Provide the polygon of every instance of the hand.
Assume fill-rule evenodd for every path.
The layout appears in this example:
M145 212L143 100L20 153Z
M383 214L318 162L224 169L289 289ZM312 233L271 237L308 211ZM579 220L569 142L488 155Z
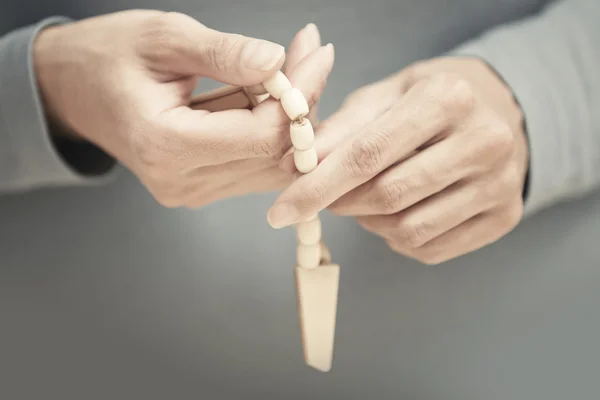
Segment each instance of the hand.
M228 196L281 188L289 179L286 174L273 168L289 145L288 119L277 101L270 98L252 110L238 109L211 112L189 108L191 97L201 76L235 86L251 86L261 82L281 68L286 58L284 47L274 43L213 30L183 14L135 10L106 15L44 30L36 41L34 49L35 68L39 86L49 115L80 139L93 143L113 156L134 173L160 203L168 207L199 207ZM332 48L313 45L299 57L295 54L296 64L286 72L292 83L302 91L312 106L320 96L333 63ZM313 43L315 33L305 33L304 40Z
M428 264L436 264L475 250L497 240L515 227L523 216L522 191L528 164L528 151L523 125L523 116L510 91L497 76L483 62L473 59L440 58L416 64L382 81L360 89L349 97L339 111L321 124L317 141L320 164L312 173L300 177L281 194L268 214L269 222L277 228L293 224L327 207L335 214L355 217L364 228L384 238L395 251ZM293 170L293 162L288 154L281 162L282 169Z

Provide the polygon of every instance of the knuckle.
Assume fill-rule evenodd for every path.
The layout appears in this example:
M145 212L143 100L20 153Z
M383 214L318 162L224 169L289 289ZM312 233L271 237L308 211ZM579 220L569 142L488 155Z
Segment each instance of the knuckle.
M398 243L394 240L387 239L385 240L388 247L393 251L397 253L402 254L404 253L404 250L399 243Z
M439 99L439 106L444 112L457 117L463 117L473 112L477 104L477 99L472 84L459 75L448 73L439 73L431 77L430 84L431 90L435 96Z
M176 190L169 189L168 185L160 184L155 184L153 187L149 188L150 193L157 202L164 207L169 208L176 208L182 206L183 204L181 196L178 194Z
M176 208L182 206L183 204L182 188L180 182L176 181L167 176L154 177L156 178L144 177L144 183L147 189L155 200L161 205L167 208Z
M310 205L317 204L322 204L326 197L326 191L325 187L321 184L313 184L312 186L308 187L306 191L307 201Z
M447 261L447 257L436 251L429 250L423 252L416 257L418 261L424 264L433 266L434 265L438 265L446 261Z
M175 32L181 24L182 18L186 18L184 15L176 12L165 12L148 21L146 28L142 37L142 44L143 42L142 52L147 55L158 59L162 56L171 51L177 43L174 43Z
M515 136L513 132L510 128L508 124L504 122L498 122L491 131L489 138L489 150L494 154L498 154L499 157L504 158L511 155L514 148L515 140Z
M504 193L511 196L516 194L520 195L522 191L522 182L523 180L518 167L514 162L508 165L503 171L502 175L500 179L499 186L498 190L500 190Z
M429 67L428 69L429 61L417 60L403 69L397 72L391 76L392 81L397 82L401 93L404 93L419 82L428 80L431 74Z
M157 202L162 206L166 208L172 208L170 209L181 207L182 203L179 198L178 198L174 196L154 196Z
M489 172L496 169L501 165L506 164L512 157L514 153L516 141L516 137L514 133L506 122L500 121L498 117L494 115L487 114L482 116L474 127L470 131L468 135L473 144L476 149L472 154L473 159L483 172Z
M188 22L192 18L183 13L174 11L169 11L161 14L158 18L159 24L161 21L163 25L168 26L175 26L179 25L183 22Z
M281 140L279 140L279 136L259 137L255 137L251 135L245 138L246 143L245 147L247 148L249 152L251 157L274 157L279 155L283 156L283 144Z
M216 39L209 42L207 54L208 59L207 61L218 71L226 71L231 64L232 59L235 53L235 49L239 47L241 36L236 34L233 34L225 36L221 36Z
M397 179L393 179L386 182L384 181L380 183L378 188L374 191L375 195L374 202L374 208L386 214L401 211L405 196L410 190L410 185L405 180Z
M191 22L196 22L193 18L183 13L174 11L168 11L164 12L157 16L156 20L152 22L152 26L154 27L157 32L170 33L182 26Z
M354 178L362 176L368 176L378 172L382 167L384 153L390 141L391 133L384 130L380 130L364 136L362 136L354 140L350 149L347 154L344 164L346 171L350 177Z
M523 203L520 196L519 196L517 200L513 201L503 214L503 219L504 225L506 230L509 231L515 228L519 224L523 217L524 209Z
M382 233L380 229L373 223L373 219L368 217L361 216L357 216L356 219L357 223L364 229L373 233Z
M480 159L485 161L488 166L497 166L497 162L505 162L512 157L515 147L517 137L507 122L503 121L495 115L488 114L482 115L479 125L472 130L475 139L478 143Z
M430 228L427 222L421 220L409 219L405 218L400 221L397 231L397 240L399 241L409 248L416 249L424 245L428 241Z

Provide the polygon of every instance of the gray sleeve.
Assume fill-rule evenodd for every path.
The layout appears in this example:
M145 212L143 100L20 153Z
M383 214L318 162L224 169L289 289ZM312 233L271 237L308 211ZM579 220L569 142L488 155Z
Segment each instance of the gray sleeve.
M37 86L32 57L32 47L34 39L41 29L54 24L69 23L68 19L56 17L44 20L37 24L11 32L0 38L0 194L36 189L41 187L82 185L102 183L111 178L116 169L116 161L111 157L90 143L56 138L62 135L52 135L52 129L45 117L45 112Z
M523 110L530 151L530 166L525 201L525 216L530 215L554 204L587 194L600 187L600 0L563 0L551 4L538 15L493 29L450 53L456 55L476 56L487 62L507 83Z

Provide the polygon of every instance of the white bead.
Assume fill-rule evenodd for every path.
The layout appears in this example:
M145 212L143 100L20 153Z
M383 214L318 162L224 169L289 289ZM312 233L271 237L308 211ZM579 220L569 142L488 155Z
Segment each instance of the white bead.
M287 77L280 71L276 71L278 72L272 77L263 82L262 85L269 94L273 97L278 100L280 99L284 92L289 91L292 87L291 83Z
M307 150L294 150L294 162L297 170L302 173L308 173L312 171L317 167L318 163L318 156L315 148L314 147Z
M285 92L281 96L280 102L288 117L292 120L296 120L305 116L309 113L309 107L307 102L302 93L299 89L295 88L291 88Z
M298 223L296 227L296 232L299 243L306 245L315 245L320 243L321 237L321 222L319 218L312 220Z
M313 147L315 135L312 125L308 119L303 118L300 121L296 120L292 121L290 125L290 130L291 142L295 149L300 150L307 150Z
M297 265L301 267L308 268L315 268L319 266L321 258L321 247L320 243L315 245L308 245L300 244L297 248Z

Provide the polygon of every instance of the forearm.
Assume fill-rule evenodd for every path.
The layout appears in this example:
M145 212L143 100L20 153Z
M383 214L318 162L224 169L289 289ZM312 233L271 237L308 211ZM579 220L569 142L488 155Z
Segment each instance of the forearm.
M600 186L600 102L600 3L596 0L565 0L554 3L537 16L497 28L451 52L455 55L470 55L482 58L507 82L523 110L530 151L530 168L525 207L526 216L564 200L588 193Z
M34 26L26 27L6 35L0 39L0 193L23 191L41 187L75 185L101 182L110 177L116 163L112 158L88 143L74 141L67 137L63 137L56 125L47 119L46 110L37 86L33 57L33 51L35 39L41 30L53 24L64 23L67 19L56 18L43 21Z

